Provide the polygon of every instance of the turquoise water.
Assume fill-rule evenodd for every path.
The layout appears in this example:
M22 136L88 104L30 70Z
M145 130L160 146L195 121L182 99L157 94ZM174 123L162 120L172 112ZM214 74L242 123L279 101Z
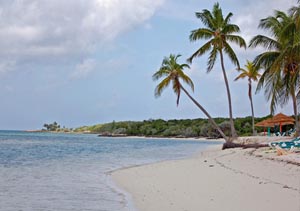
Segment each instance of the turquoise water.
M131 210L133 209L124 194L113 185L107 172L120 168L166 160L184 158L215 143L207 142L203 143L185 140L181 141L177 140L128 138L106 138L93 135L60 134L40 133L29 133L17 131L0 131L0 211L33 211L37 210L54 211L60 210L65 211L82 211L86 210L93 211L114 211Z

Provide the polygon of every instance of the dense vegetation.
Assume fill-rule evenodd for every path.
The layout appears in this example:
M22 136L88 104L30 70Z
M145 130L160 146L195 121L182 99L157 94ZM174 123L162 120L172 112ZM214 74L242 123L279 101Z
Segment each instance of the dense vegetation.
M42 130L52 131L56 131L60 130L61 126L56 122L52 122L54 123L46 124L46 122L43 126L45 129Z
M207 119L196 119L174 120L165 120L159 119L155 120L149 119L151 120L137 121L130 121L116 122L114 121L110 123L94 125L95 126L86 126L78 128L73 131L78 132L88 132L100 134L109 136L111 135L116 136L120 135L135 136L168 137L203 137L218 138L221 136L208 121ZM235 126L239 136L247 136L252 134L252 127L251 125L252 119L251 115L250 117L238 118L235 119ZM226 134L230 134L230 125L229 118L214 118L215 121L224 132ZM270 116L259 118L255 118L255 122L262 121ZM263 128L256 128L259 132L263 132ZM286 131L290 128L285 128Z
M42 131L57 132L71 132L74 130L71 128L66 128L65 126L61 127L55 120L55 122L48 124L46 123L43 125L44 129L43 127Z

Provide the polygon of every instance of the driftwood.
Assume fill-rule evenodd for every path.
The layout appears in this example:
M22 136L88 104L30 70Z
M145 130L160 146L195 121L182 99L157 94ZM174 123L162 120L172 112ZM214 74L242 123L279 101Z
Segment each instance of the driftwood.
M270 145L266 144L253 143L251 144L238 143L232 142L225 142L222 147L222 150L233 148L241 148L245 149L250 148L255 148L255 149L263 147L267 147Z

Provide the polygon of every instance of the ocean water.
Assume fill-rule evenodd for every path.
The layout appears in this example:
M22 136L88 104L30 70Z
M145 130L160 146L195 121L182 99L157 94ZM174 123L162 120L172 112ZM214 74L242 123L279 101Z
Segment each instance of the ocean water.
M93 135L62 134L42 133L30 133L18 131L0 131L0 211L124 211L133 210L129 198L113 184L109 176L108 172L121 168L167 160L184 158L201 150L208 146L217 143L207 142L203 143L193 141L181 140L152 139L132 138L106 138Z

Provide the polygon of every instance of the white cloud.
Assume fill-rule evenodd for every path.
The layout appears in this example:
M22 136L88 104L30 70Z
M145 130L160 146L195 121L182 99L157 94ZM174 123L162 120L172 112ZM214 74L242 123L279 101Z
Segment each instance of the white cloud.
M287 12L289 8L296 5L296 1L294 0L276 0L278 1L270 0L265 0L263 1L247 1L247 2L244 7L242 7L238 10L233 12L234 14L232 22L240 26L242 34L242 35L248 43L249 42L251 38L259 33L263 33L265 34L266 32L258 29L258 27L260 19L265 18L271 15L274 15L274 10L280 10L286 12Z
M87 76L94 70L96 65L96 61L93 59L86 59L81 63L77 65L74 72L72 73L71 78L78 79L83 78Z
M11 25L13 26L9 26L1 28L0 32L0 36L5 39L9 39L13 38L18 39L22 39L24 42L29 41L27 42L33 41L38 38L41 34L41 32L38 28L31 26L21 26Z
M163 0L82 0L14 0L8 1L0 1L0 56L3 58L10 58L18 62L23 60L36 62L38 59L59 58L71 59L80 57L81 58L93 52L96 46L102 46L113 40L122 33L146 22L164 2Z
M7 74L9 72L13 71L15 67L16 63L15 61L1 61L0 64L0 76Z
M124 68L129 68L127 67L131 64L126 56L122 56L120 57L113 58L107 59L98 59L88 58L84 59L81 63L76 64L75 67L74 71L70 74L70 78L73 79L78 79L85 78L98 71L100 71L102 75L104 75L110 77L115 77L116 74L120 71L124 70Z

